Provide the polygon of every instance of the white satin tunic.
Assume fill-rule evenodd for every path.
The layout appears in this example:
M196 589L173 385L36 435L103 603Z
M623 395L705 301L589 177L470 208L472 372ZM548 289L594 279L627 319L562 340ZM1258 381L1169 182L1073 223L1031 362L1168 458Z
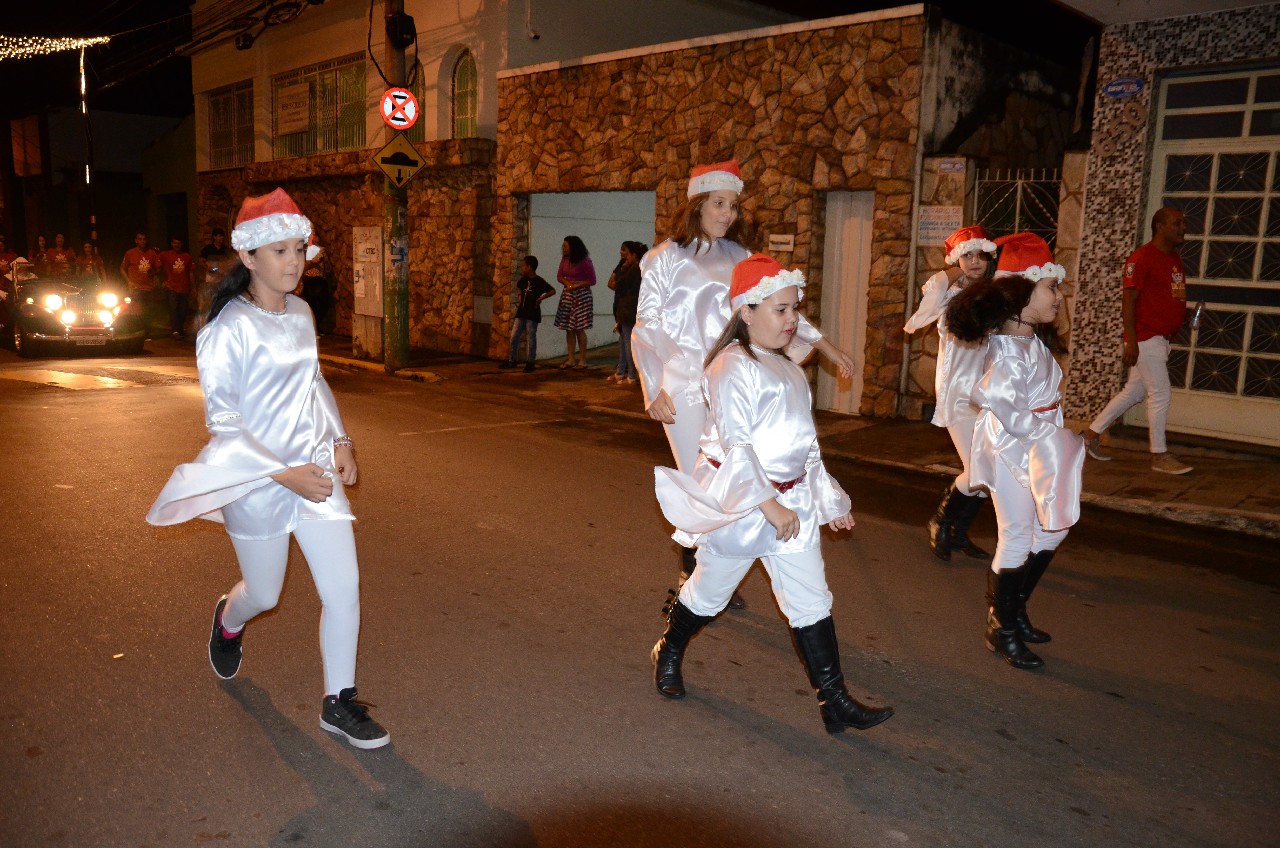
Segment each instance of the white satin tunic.
M648 406L663 389L673 398L684 392L690 403L703 403L701 382L704 360L730 319L729 288L733 267L751 253L736 242L721 238L709 244L698 239L685 248L668 239L645 254L641 261L642 281L638 300L637 321L632 335L633 353ZM802 317L787 354L800 363L811 353L812 345L821 338L821 333Z
M192 463L178 465L146 517L154 525L172 525L198 517L224 522L228 533L235 538L261 540L291 533L302 519L355 519L335 468L332 439L345 434L335 399L320 372L313 317L305 301L287 294L285 308L280 314L261 309L242 297L230 301L213 321L201 328L197 337L197 363L205 403L206 425L212 438ZM332 495L322 503L312 503L270 478L284 469L313 462L328 471L333 482Z
M755 360L741 346L731 346L718 355L703 378L710 413L701 443L701 453L691 476L663 466L655 469L655 491L665 516L678 530L672 537L683 546L699 545L717 556L738 558L802 552L820 546L819 527L850 512L850 498L825 469L818 444L809 386L802 370L788 358L754 346ZM785 541L776 540L777 533L758 507L775 496L780 504L797 512L801 524L798 537ZM773 483L784 483L802 478L786 492L779 492Z
M935 409L931 424L947 428L964 420L972 421L978 412L971 402L971 394L986 369L987 342L967 343L955 338L946 329L944 312L951 299L963 288L950 282L946 271L941 271L929 278L922 290L922 300L917 310L904 327L905 332L912 333L935 322L938 326L939 340L938 358L935 373Z
M971 486L987 486L997 498L995 463L1002 462L1019 484L1031 490L1040 524L1047 531L1065 530L1079 520L1085 450L1082 438L1063 427L1060 388L1062 372L1049 350L1036 336L991 335L987 370L971 396L980 411L975 429L969 467Z

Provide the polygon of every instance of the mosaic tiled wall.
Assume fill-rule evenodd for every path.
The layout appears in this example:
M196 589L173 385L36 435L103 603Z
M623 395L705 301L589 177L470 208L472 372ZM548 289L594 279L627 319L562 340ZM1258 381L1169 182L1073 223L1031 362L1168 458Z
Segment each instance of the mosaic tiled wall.
M1273 3L1244 9L1120 25L1106 29L1101 40L1098 78L1101 83L1122 77L1137 77L1147 83L1141 93L1132 99L1108 99L1100 93L1094 111L1093 142L1088 169L1078 291L1074 317L1072 370L1066 393L1066 416L1077 419L1091 419L1120 387L1123 382L1120 267L1128 254L1150 238L1144 205L1151 147L1150 110L1158 74L1166 70L1254 61L1280 56L1280 4Z

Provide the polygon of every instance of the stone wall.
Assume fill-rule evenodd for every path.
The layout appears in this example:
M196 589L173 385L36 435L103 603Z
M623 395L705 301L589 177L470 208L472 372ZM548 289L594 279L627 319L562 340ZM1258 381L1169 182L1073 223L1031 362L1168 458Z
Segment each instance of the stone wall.
M440 350L477 352L473 322L474 296L488 294L494 275L490 248L489 221L493 214L493 142L481 138L415 144L425 166L407 186L410 218L410 346ZM385 226L383 176L366 150L255 163L244 168L201 173L198 182L198 209L203 238L217 225L229 232L243 197L283 186L313 223L318 239L327 251L335 285L335 331L349 336L352 326L352 226Z
M903 346L901 330L908 270L925 24L923 16L908 16L722 43L500 78L496 215L494 223L494 327L509 327L512 315L509 282L518 257L528 248L523 224L515 220L525 197L538 192L655 190L658 231L669 231L693 164L737 158L747 184L741 203L764 243L770 233L795 236L795 252L778 258L805 271L813 282L806 298L810 317L820 325L841 317L820 315L822 245L818 240L826 191L872 191L876 194L862 413L888 416L896 413ZM502 333L496 332L489 345L490 356L504 356Z
M1106 28L1101 39L1098 78L1101 84L1120 77L1137 77L1146 84L1136 98L1112 99L1098 94L1094 112L1092 146L1086 182L1083 237L1080 249L1080 270L1075 307L1073 370L1066 394L1065 415L1077 419L1091 419L1121 386L1123 378L1120 269L1128 254L1151 237L1143 209L1152 151L1150 101L1157 88L1158 74L1170 70L1251 62L1280 55L1280 4L1271 3L1242 9L1119 25Z

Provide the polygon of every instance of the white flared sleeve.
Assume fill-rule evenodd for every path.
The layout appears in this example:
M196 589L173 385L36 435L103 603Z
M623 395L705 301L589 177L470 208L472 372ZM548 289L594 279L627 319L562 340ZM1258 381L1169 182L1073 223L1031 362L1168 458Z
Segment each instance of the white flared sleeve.
M746 444L737 446L727 454L721 466L707 475L705 487L688 475L673 469L662 467L655 468L655 492L664 516L676 529L695 536L709 532L737 520L777 495L777 491L764 473L752 447Z
M851 499L836 479L829 474L822 460L819 445L815 438L810 450L809 457L806 461L806 480L813 502L816 520L819 525L826 524L851 512Z
M652 403L662 390L664 365L671 360L684 355L680 347L663 327L662 317L671 293L674 270L671 250L654 250L641 259L642 280L638 297L636 322L632 335L632 352L647 403Z
M824 337L821 331L805 317L801 315L794 335L786 350L787 357L797 364L803 364L813 352L814 345Z
M244 427L239 407L242 364L246 355L243 340L236 331L233 323L223 324L216 322L207 327L199 337L197 357L206 410L206 425L212 438L195 462L181 465L176 468L147 515L148 523L161 526L176 524L201 516L221 520L215 511L259 487L276 484L270 477L287 469L287 465L264 446Z
M904 332L913 333L918 330L936 323L943 313L949 300L947 296L950 284L946 271L941 271L928 278L922 290L921 301L916 311L908 320L904 326Z
M1079 521L1085 448L1084 439L1067 429L1055 426L1054 432L1036 441L1029 451L1029 483L1041 525L1048 531L1064 530Z

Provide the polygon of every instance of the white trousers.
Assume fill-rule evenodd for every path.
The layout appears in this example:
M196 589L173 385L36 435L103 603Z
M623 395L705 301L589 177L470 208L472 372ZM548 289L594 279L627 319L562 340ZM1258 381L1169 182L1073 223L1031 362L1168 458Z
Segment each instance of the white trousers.
M684 391L671 398L675 407L675 423L663 425L678 470L691 475L698 456L700 443L709 409L705 404L691 401Z
M960 417L946 427L956 449L962 465L962 472L954 481L957 489L962 494L967 495L988 496L981 489L974 491L969 488L969 467L974 428L976 424L976 416L972 417Z
M1093 432L1101 434L1131 407L1146 398L1150 453L1163 453L1167 451L1166 432L1167 415L1171 400L1171 388L1167 363L1170 347L1170 341L1160 335L1138 343L1139 354L1137 362L1130 370L1126 384L1118 394L1114 396L1089 427Z
M803 627L818 622L830 615L833 597L828 589L820 547L798 553L770 555L760 558L770 578L773 593L791 627ZM733 593L754 562L753 558L732 558L716 556L701 548L697 552L698 567L684 584L679 595L680 602L697 615L713 616L725 609Z
M1068 530L1045 531L1037 516L1034 499L1029 488L1022 486L1001 460L996 460L995 485L991 493L998 526L998 543L994 554L991 569L997 572L1008 569L1016 569L1024 564L1029 553L1055 550L1067 536Z
M337 695L341 690L355 685L355 670L360 619L358 567L352 522L347 520L302 520L293 533L308 563L322 604L320 624L320 646L325 678L325 695ZM223 627L235 632L253 618L277 605L285 576L289 550L289 534L265 540L231 539L241 567L242 579L231 591L223 615Z

